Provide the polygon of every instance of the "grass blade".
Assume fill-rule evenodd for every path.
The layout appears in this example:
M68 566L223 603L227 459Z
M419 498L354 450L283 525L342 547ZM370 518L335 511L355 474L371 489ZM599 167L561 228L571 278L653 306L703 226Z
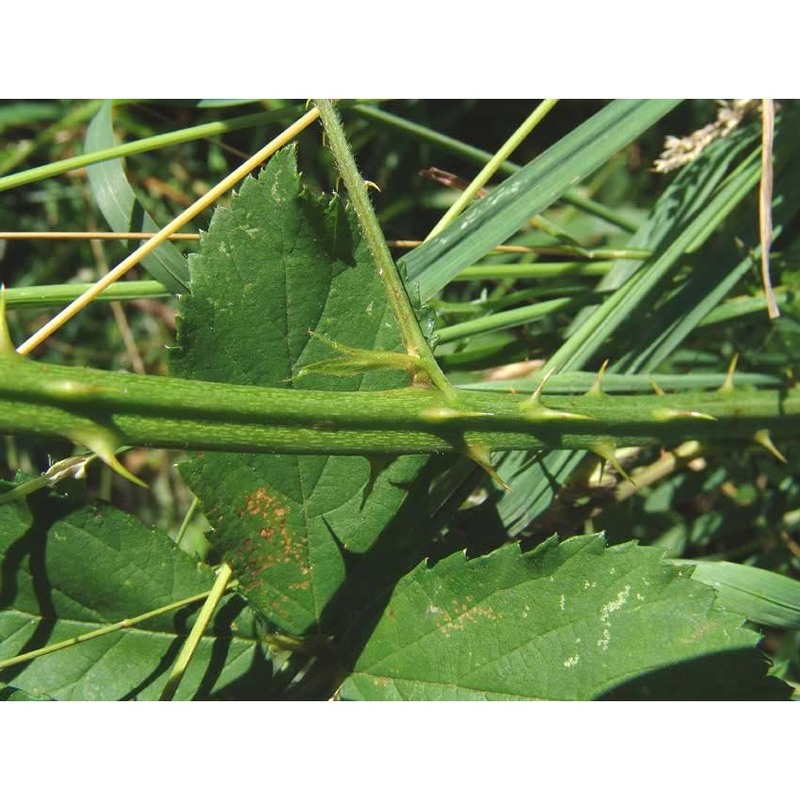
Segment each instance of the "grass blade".
M127 232L135 228L144 232L156 233L160 227L143 209L128 181L123 168L121 158L90 165L87 170L92 193L106 221L115 232ZM188 291L189 283L188 265L178 249L169 242L164 242L157 250L142 259L142 264L152 277L161 282L172 292ZM86 148L88 152L113 147L112 102L106 101L88 126L86 137Z
M493 154L427 127L403 118L371 105L355 104L349 108L361 116L378 122L418 140L428 142L447 152L455 154L467 161L483 166L490 161ZM635 232L636 226L627 217L613 209L584 196L580 191L570 188L564 194L562 199L573 206L608 222L625 231ZM518 165L508 160L499 166L498 173L513 175L522 168Z
M761 624L795 629L800 628L800 581L758 567L723 561L702 561L683 560L674 562L681 565L694 565L693 578L716 589L722 606L731 611L742 614L752 621Z
M462 270L506 240L532 216L541 212L557 200L573 185L589 175L676 105L678 101L668 100L639 101L619 100L613 102L569 134L494 190L490 196L478 202L462 216L459 223L444 231L400 260L410 281L418 281L421 299L426 300L435 295Z

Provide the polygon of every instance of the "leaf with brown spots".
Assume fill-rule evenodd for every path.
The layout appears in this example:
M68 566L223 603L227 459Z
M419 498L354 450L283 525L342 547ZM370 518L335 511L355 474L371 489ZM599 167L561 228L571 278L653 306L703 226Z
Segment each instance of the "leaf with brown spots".
M392 598L340 694L347 699L552 699L594 699L613 690L620 696L680 697L775 698L787 696L785 683L766 677L767 661L754 648L759 635L743 627L744 618L717 608L714 591L690 578L691 570L672 567L659 550L628 543L607 549L602 535L576 537L561 543L554 537L525 555L513 544L469 561L459 552L430 567L421 564L399 582ZM626 679L642 676L635 689L624 688ZM728 668L721 674L715 667L724 661Z
M298 380L302 367L331 358L330 340L351 348L401 351L400 338L381 283L355 221L340 199L315 196L302 188L292 147L276 154L257 180L248 178L229 209L218 208L198 254L191 261L192 292L181 302L177 349L172 358L172 372L178 376L232 383L289 388L368 391L408 386L409 374L398 370L338 376L313 373ZM209 454L194 457L181 466L182 474L201 500L206 515L214 529L211 540L232 567L248 600L283 630L295 635L319 624L323 611L345 580L347 553L365 553L392 522L427 457L405 456L377 465L360 456ZM419 508L422 526L427 509Z

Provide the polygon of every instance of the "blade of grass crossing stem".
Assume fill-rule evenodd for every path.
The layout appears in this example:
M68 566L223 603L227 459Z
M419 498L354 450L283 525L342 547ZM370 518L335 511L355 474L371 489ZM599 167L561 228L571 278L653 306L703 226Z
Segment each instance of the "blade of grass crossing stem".
M742 614L752 621L761 624L796 629L800 628L800 582L786 576L752 566L729 562L678 560L677 565L694 565L693 579L711 586L717 590L720 604L728 610Z
M92 301L95 297L125 274L171 235L176 232L206 208L215 202L226 192L318 118L319 109L313 108L271 141L205 194L97 282L90 291L86 292L65 308L18 348L17 352L24 355L30 352Z
M214 584L207 598L178 657L161 695L159 700L169 700L173 699L190 661L196 650L207 626L213 616L222 597L225 592L232 574L232 570L227 564L223 564L220 568Z
M498 187L486 198L474 204L461 218L457 225L453 225L401 259L409 281L417 281L423 302L436 294L462 270L505 241L531 217L541 212L562 196L568 188L589 175L675 106L678 101L664 100L636 101L618 99L570 133Z
M133 230L150 233L158 231L160 227L144 209L129 183L120 158L88 166L87 173L92 194L107 224L116 232L127 232ZM164 242L157 250L142 259L142 264L152 277L165 285L173 293L188 291L189 283L189 274L187 262L177 248L171 242ZM88 152L110 148L114 146L114 137L112 119L112 101L106 101L88 126L84 145Z
M663 249L643 264L639 270L598 308L572 335L547 363L544 369L579 369L606 343L608 338L636 311L662 280L676 267L690 245L697 246L713 233L722 218L728 215L758 182L760 170L756 152L747 159L746 168L738 171L735 177L724 184L712 198Z
M5 289L6 304L7 308L49 308L71 302L94 286L89 283L45 285ZM113 284L95 298L95 302L126 301L141 299L167 299L172 296L165 286L157 281L127 281Z
M465 160L482 166L491 159L492 154L479 148L467 144L461 141L376 107L357 103L349 107L355 112L364 117L378 122L418 140L428 142L447 152L456 154ZM599 218L607 221L623 230L631 232L636 231L636 225L623 215L614 210L587 198L580 191L570 188L564 193L562 200ZM498 172L507 175L513 175L522 168L509 160L499 166Z
M573 307L577 307L586 299L565 297L541 302L505 311L500 311L477 319L455 324L437 330L434 335L436 344L438 345L475 335L519 326L558 312L563 312Z
M134 627L157 616L175 611L197 602L208 598L210 592L203 592L130 618L97 629L84 634L80 634L65 640L27 652L0 662L0 670L36 659L85 642L126 629Z
M458 198L432 230L427 239L431 239L443 230L464 210L513 152L524 140L555 105L558 100L550 99L542 102L498 150Z
M209 123L156 135L108 148L90 152L5 176L0 178L0 191L14 188L50 178L97 163L108 160L146 152L191 141L217 136L230 132L280 121L291 116L295 108L286 108L238 117L228 120ZM58 122L58 131L67 129L67 119ZM94 115L97 104L91 106L90 111ZM302 106L297 106L296 113L302 113Z

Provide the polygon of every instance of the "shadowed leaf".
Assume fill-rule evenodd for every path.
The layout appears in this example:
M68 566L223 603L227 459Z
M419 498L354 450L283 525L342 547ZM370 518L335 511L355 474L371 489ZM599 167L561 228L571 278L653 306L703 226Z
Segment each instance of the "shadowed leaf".
M31 499L32 517L20 503L0 507L0 552L3 556L0 589L0 661L88 633L211 589L213 572L197 564L162 533L148 529L132 517L106 505L76 507L52 495ZM27 694L58 699L156 699L197 611L199 602L118 631L3 669L0 678ZM207 697L244 676L259 657L253 615L242 607L241 598L230 597L222 604L202 640L177 697Z

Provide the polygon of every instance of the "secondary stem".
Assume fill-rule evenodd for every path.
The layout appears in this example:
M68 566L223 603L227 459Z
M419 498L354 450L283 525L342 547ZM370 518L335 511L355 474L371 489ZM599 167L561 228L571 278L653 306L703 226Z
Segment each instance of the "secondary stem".
M447 396L453 394L452 386L438 365L420 327L404 284L397 270L368 195L365 183L358 170L339 117L331 101L327 100L314 100L324 126L328 142L351 200L385 289L405 346L408 353L419 358L421 367L435 386Z

